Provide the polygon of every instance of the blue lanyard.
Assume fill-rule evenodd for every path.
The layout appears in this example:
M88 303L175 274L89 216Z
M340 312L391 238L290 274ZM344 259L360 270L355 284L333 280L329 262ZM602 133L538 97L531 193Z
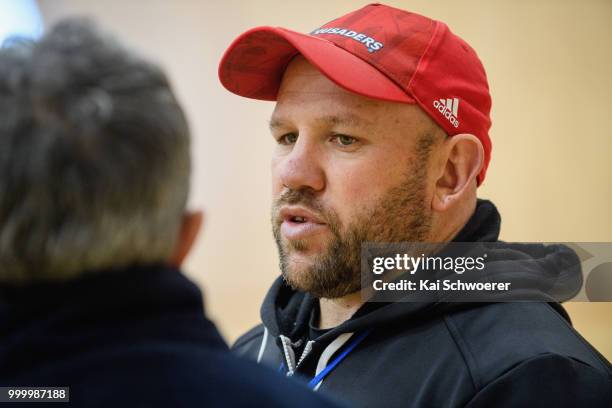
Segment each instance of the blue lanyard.
M353 350L359 343L363 341L366 336L370 333L372 328L361 333L351 341L341 354L340 354L329 364L317 375L308 383L308 386L313 389Z
M308 382L308 386L313 389L355 348L360 342L364 340L367 335L373 330L370 329L363 332L353 339L341 354L339 355L316 376ZM282 361L278 370L280 373L284 372L285 365Z

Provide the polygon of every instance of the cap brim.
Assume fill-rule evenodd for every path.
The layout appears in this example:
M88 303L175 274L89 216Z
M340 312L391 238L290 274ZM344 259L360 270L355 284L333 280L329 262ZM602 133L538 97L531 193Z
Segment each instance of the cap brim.
M282 28L270 27L257 27L244 33L235 40L226 51L219 65L219 78L224 87L235 94L249 98L264 100L275 100L287 65L296 55L301 54L328 78L339 86L349 91L371 98L396 102L415 103L414 99L389 78L370 64L333 43L322 38L307 35Z

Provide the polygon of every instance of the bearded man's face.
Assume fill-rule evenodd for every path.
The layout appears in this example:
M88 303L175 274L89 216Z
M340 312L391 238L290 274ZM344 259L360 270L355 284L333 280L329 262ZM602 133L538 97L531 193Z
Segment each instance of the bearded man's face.
M335 298L360 290L360 254L362 242L425 241L430 231L431 210L426 195L428 160L434 137L429 137L433 123L417 106L375 100L351 93L332 83L302 57L296 57L285 72L270 125L272 134L277 143L272 163L273 198L272 225L279 252L281 270L287 282L295 288L318 297Z

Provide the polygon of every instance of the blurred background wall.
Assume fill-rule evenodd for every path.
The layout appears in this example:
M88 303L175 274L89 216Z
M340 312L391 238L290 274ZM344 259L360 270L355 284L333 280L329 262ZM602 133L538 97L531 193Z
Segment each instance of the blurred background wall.
M610 132L612 85L612 2L608 0L474 0L456 1L406 0L387 3L444 21L477 50L488 72L493 98L493 157L488 176L478 195L493 200L502 212L502 239L520 241L612 241L612 163L612 138ZM272 280L278 275L277 258L269 224L270 187L269 182L269 158L273 144L266 123L274 104L243 99L225 91L217 81L217 64L224 50L238 34L256 25L279 25L307 32L334 18L363 5L365 1L345 0L282 1L278 0L241 1L237 0L213 1L38 0L46 26L68 15L90 15L128 44L162 65L168 72L188 114L193 132L195 165L190 206L204 208L207 215L205 229L186 265L186 272L205 289L207 309L230 342L258 322L259 305ZM573 303L566 305L578 330L612 360L612 303Z

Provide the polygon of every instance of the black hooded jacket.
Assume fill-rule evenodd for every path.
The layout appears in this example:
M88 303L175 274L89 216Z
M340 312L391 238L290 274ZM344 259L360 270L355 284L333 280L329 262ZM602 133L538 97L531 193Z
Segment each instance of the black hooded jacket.
M261 309L262 324L242 336L232 348L235 352L311 383L318 390L348 400L354 407L437 407L594 406L612 406L612 369L609 363L572 328L568 315L560 304L550 301L475 303L421 302L366 303L349 320L330 330L316 330L318 302L310 295L294 291L278 277L267 295ZM519 263L499 263L502 273L514 270L526 279L562 274L566 260L577 255L564 246L508 245L507 252L515 255L522 252L536 259L537 270L522 271ZM475 213L454 240L460 242L495 242L499 237L500 215L492 203L479 199ZM556 292L573 294L575 282L558 275L554 282L566 282L568 288L556 288ZM320 383L312 378L334 362L338 362ZM551 299L548 294L527 293L526 298Z
M31 285L20 287L0 287L0 387L33 387L70 386L70 403L44 402L0 402L0 407L130 407L250 407L254 406L287 407L332 406L304 386L287 380L276 373L232 355L212 322L205 317L201 293L197 286L174 268L160 266L101 272L68 282Z

